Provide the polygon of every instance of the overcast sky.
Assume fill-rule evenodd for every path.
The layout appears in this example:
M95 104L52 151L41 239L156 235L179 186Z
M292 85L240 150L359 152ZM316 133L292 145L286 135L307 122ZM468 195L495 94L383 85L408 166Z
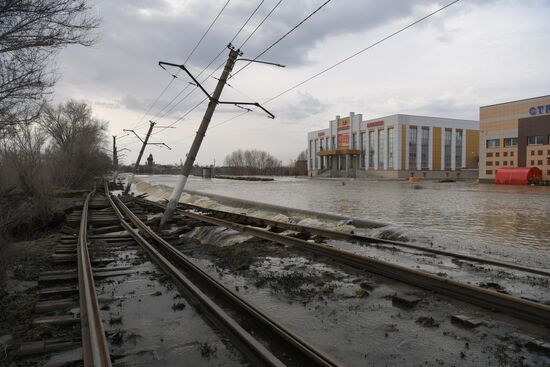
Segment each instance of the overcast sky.
M221 163L227 154L236 149L261 149L270 152L286 164L306 148L307 131L328 127L328 121L338 115L348 115L350 111L363 114L364 120L399 113L471 119L478 119L480 106L512 100L550 94L550 0L467 1L463 0L444 11L266 105L276 118L272 121L261 111L252 112L209 130L197 158L199 164ZM94 10L102 19L98 43L93 48L69 47L60 53L56 64L61 77L55 89L55 101L59 102L74 98L90 102L96 116L109 122L109 134L123 136L122 129L139 125L139 134L145 134L149 118L163 126L173 123L204 98L198 89L165 115L166 107L172 98L188 85L181 97L193 90L184 74L180 73L149 113L145 113L173 77L157 65L160 60L182 64L227 0L105 0L94 2ZM221 99L264 102L284 90L449 2L424 0L334 0L260 59L287 64L284 69L254 63L229 81L230 87L225 88ZM232 0L186 64L196 75L227 45L260 1ZM326 0L284 0L242 49L245 57L254 57L315 9ZM159 132L151 138L151 142L167 142L174 150L150 146L145 151L153 154L157 163L176 163L185 157L206 107L204 103L170 129ZM266 0L235 41L238 47L279 0ZM243 112L238 107L222 106L215 112L211 127ZM126 146L131 150L125 159L126 164L134 161L140 148L136 138L126 137L119 140L119 147ZM223 63L228 52L224 51L211 70ZM205 84L211 92L217 81L211 77ZM235 71L245 62L238 62Z

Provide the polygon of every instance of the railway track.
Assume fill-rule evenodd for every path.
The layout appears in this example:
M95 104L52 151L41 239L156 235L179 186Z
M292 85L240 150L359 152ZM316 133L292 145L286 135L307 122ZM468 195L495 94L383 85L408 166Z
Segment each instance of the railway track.
M268 315L215 279L195 264L186 256L181 253L147 226L117 197L108 198L122 225L138 243L142 246L161 268L165 270L180 286L189 299L207 316L209 320L225 332L254 365L275 366L295 365L300 366L338 366L338 363L295 334ZM236 321L235 317L248 326L249 332ZM230 310L231 316L226 309Z
M550 271L491 259L482 258L428 247L405 242L368 236L344 231L337 231L324 228L308 226L285 222L242 214L201 207L196 205L185 203L179 203L179 209L190 210L204 214L210 217L225 219L241 224L255 226L269 227L273 230L288 230L329 239L342 240L365 245L382 244L411 249L433 254L442 255L457 259L469 261L477 263L496 266L507 269L519 270L526 273L550 277ZM150 205L164 210L164 205L157 202L152 202L145 199L136 198L137 201L144 205Z
M105 334L96 292L91 262L88 247L88 210L90 199L94 194L93 190L86 198L82 211L77 247L78 283L80 306L80 317L82 341L82 351L84 367L106 367L111 366L111 362L108 343Z
M187 205L187 209L178 208L177 213L188 218L213 225L220 226L276 243L312 253L358 269L370 272L420 288L431 291L493 311L497 311L532 323L550 327L550 306L452 280L436 275L420 271L377 259L355 254L324 245L272 232L271 228L282 228L302 232L310 231L320 236L324 234L341 238L357 238L357 235L349 234L302 226L249 217L247 222L255 224L244 224L231 220L219 218L211 214L213 211L209 210L205 213L202 207L199 212L195 206L191 211ZM225 217L237 216L242 222L244 215L222 212ZM148 202L146 203L163 209L163 204Z

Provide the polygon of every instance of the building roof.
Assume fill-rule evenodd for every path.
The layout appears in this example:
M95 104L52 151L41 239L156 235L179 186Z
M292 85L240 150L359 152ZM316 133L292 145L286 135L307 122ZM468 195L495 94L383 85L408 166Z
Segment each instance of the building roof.
M537 99L542 98L550 97L550 95L545 95L541 96L533 97L528 98L510 101L493 104L482 106L479 108L491 107L495 106L508 104L511 103L520 102Z

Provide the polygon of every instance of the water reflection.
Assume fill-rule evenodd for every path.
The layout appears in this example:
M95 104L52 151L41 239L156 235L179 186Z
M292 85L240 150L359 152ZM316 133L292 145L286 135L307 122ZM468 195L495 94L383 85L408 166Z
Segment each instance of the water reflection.
M470 182L450 183L422 182L417 186L403 182L371 181L347 181L345 185L340 181L279 178L271 182L255 182L192 178L187 185L189 189L279 205L338 214L390 223L400 229L405 235L424 243L432 241L434 245L476 254L490 254L498 257L513 258L525 264L546 267L550 258L550 187L506 186L485 185ZM175 182L175 176L143 176L142 179L151 183L172 186Z

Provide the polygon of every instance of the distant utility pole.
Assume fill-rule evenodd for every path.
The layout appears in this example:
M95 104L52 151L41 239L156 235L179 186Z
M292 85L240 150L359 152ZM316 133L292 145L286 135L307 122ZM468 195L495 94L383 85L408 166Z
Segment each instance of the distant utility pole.
M118 160L116 142L116 137L117 136L113 135L113 150L112 148L113 156L113 165L114 171L117 171L118 169Z
M242 102L225 102L219 101L222 91L238 57L242 55L241 51L236 49L229 43L229 56L215 89L211 96L189 71L182 65L175 64L164 62L159 62L159 66L164 67L163 65L178 67L185 71L193 81L196 86L198 86L209 99L209 104L200 125L185 161L181 173L178 177L176 185L171 195L158 229L162 229L171 218L176 208L195 160L209 124L218 104L247 105L253 105L262 109L272 118L275 116L269 112L258 103Z
M127 184L124 191L124 194L128 194L130 188L133 181L134 176L138 173L139 167L140 162L144 152L145 148L148 144L151 145L162 145L166 146L170 150L172 149L164 143L148 143L149 138L156 123L152 121L149 121L150 123L149 129L145 138L146 139L141 139L141 137L133 130L128 129L124 129L123 131L130 132L134 133L142 143L142 146L139 153L132 173L127 180Z

